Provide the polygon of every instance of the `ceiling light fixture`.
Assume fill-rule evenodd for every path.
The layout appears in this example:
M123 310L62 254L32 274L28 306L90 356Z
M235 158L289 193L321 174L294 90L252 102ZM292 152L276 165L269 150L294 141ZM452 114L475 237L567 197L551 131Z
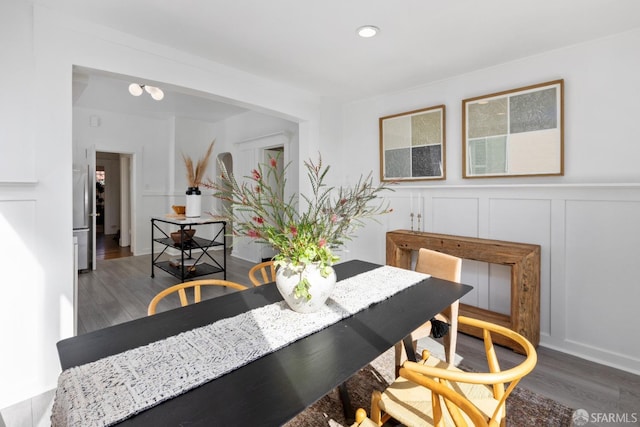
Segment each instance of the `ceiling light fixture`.
M364 25L366 26L359 27L357 30L357 34L361 37L366 38L370 38L375 36L380 30L378 27L370 25Z
M129 85L129 91L131 95L136 96L140 96L145 90L154 100L159 101L164 98L164 94L162 90L156 87L142 84L133 83Z

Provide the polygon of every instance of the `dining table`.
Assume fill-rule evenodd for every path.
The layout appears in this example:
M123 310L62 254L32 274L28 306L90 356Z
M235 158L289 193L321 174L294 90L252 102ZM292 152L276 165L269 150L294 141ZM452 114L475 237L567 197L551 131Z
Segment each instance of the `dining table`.
M390 348L410 335L412 331L471 290L471 286L426 276L423 280L324 328L254 360L216 378L118 422L119 426L281 426L337 387L344 387L345 381ZM282 297L274 282L221 296L59 341L57 347L62 370L80 366L229 318L248 311L282 301ZM379 264L358 260L351 260L334 265L338 282L380 268Z

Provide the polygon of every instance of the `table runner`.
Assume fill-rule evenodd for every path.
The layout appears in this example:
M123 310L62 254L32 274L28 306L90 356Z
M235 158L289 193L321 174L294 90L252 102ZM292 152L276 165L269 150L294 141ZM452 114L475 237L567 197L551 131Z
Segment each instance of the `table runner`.
M352 315L405 289L429 277L425 274L389 266L383 266L338 282L325 307L317 313L301 314L290 310L284 301L257 308L180 334L83 365L65 370L59 377L51 418L52 426L109 426L212 380Z

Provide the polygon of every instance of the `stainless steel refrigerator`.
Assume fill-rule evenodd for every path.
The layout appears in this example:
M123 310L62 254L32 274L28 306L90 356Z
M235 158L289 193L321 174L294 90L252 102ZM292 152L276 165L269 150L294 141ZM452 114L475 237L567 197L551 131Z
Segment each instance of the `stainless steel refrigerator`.
M89 179L87 170L77 169L73 169L73 235L77 238L78 250L78 261L77 266L78 270L86 270L90 268L91 217L90 212L91 207L90 200L90 196Z

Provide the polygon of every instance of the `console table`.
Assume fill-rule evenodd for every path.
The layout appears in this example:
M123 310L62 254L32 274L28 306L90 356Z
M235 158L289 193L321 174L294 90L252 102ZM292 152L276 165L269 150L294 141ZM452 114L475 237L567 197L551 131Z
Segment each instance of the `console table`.
M184 282L184 280L212 274L223 273L223 278L226 279L226 222L221 219L211 217L183 218L151 217L151 277L154 277L154 267L159 268ZM186 240L185 230L198 227L196 226L208 226L219 227L218 231L213 230L213 238L204 238L196 235ZM181 237L181 241L175 242L157 223L169 224L178 227ZM160 261L161 257L169 247L179 250L180 254L176 261ZM222 264L215 259L208 251L215 247L222 247ZM154 251L154 243L162 244L162 250L156 255ZM222 242L218 242L217 238L222 238Z
M535 346L539 344L540 326L540 245L459 236L404 230L386 232L386 264L407 269L411 268L412 251L425 248L449 254L465 259L511 266L511 307L508 315L460 303L459 315L477 318L505 326L523 335ZM515 349L520 349L508 340L495 338L497 343ZM461 326L458 330L479 337L480 331Z

